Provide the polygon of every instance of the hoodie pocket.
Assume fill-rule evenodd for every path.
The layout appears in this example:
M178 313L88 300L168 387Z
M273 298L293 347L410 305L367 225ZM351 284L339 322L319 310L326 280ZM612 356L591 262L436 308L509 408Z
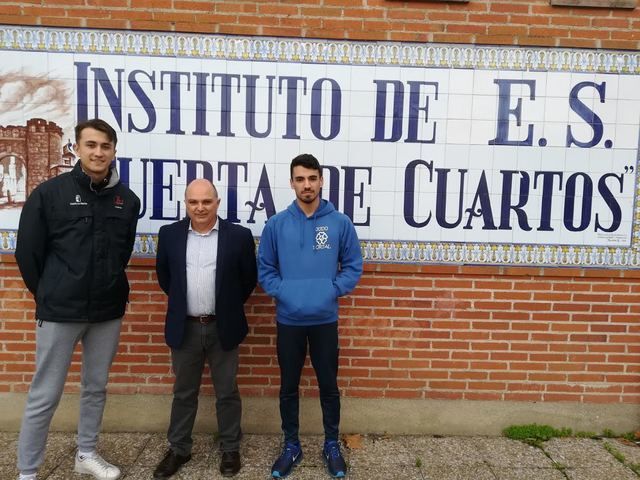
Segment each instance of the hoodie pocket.
M277 297L278 303L277 307L279 314L290 318L304 320L322 320L333 315L337 312L337 293L332 281L329 279L306 279L290 280L282 280Z

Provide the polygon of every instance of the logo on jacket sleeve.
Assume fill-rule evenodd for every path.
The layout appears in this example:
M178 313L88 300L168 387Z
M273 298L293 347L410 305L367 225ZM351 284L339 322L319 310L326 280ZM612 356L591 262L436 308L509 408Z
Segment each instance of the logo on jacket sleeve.
M329 243L328 226L316 226L315 243L314 249L316 250L327 249L331 249L331 245Z

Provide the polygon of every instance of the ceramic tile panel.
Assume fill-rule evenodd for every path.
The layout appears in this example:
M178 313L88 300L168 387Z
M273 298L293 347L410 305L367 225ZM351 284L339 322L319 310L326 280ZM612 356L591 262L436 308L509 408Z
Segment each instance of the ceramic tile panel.
M152 257L159 227L185 214L181 199L186 185L192 178L205 177L215 181L224 199L220 214L249 227L258 238L266 219L294 200L289 184L289 160L301 153L313 153L326 167L323 195L354 220L367 262L494 264L638 268L640 261L638 150L640 139L640 52L597 50L323 40L7 26L0 26L0 202L0 252L13 253L21 205L30 192L29 175L44 168L58 174L71 164L74 123L85 118L102 117L118 130L118 168L141 200L144 208L134 254ZM60 150L60 159L45 156L29 146L30 131L48 135L50 145Z

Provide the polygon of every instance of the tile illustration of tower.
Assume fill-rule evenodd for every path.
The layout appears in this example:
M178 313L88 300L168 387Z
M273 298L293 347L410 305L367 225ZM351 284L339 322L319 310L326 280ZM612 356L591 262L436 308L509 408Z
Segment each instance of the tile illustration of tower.
M34 118L27 121L26 126L0 126L0 208L13 206L22 204L34 188L45 180L72 168L74 156L68 145L62 146L62 129L54 122L39 118Z

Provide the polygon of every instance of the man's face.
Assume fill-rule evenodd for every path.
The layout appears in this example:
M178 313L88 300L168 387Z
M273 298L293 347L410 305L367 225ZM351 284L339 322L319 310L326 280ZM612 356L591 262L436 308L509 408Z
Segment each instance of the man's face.
M220 201L211 183L206 180L198 179L190 183L185 192L185 201L188 215L191 221L192 228L199 233L204 233L210 230L215 225L217 218L217 212L219 207Z
M115 157L116 152L114 142L110 141L105 133L91 128L84 128L80 133L80 137L74 145L74 149L80 160L83 171L91 177L95 182L104 179L107 175L111 164Z
M290 180L291 188L294 189L297 199L302 202L309 204L315 202L318 197L323 184L323 180L318 170L311 169L301 166L295 166L293 169L293 174Z

